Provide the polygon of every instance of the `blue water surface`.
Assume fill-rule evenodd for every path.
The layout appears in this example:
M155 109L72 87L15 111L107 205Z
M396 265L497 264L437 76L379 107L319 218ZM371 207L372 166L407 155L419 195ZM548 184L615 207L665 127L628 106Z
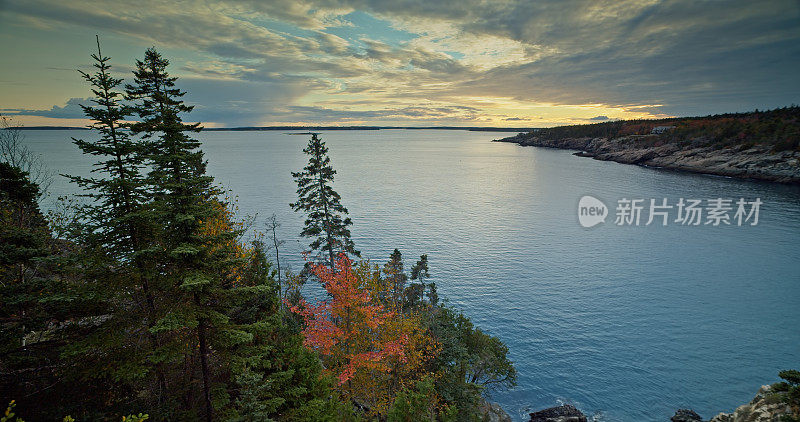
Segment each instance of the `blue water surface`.
M434 130L323 131L337 175L335 185L352 217L353 238L365 257L383 262L395 247L403 252L409 266L421 253L429 254L431 272L441 294L484 329L507 343L519 374L517 388L491 394L516 420L526 420L528 412L567 401L599 420L618 421L667 420L678 407L691 407L706 418L748 402L761 384L776 382L779 369L800 368L800 253L800 188L667 171L574 157L571 152L489 142L502 133ZM237 195L242 214L258 214L257 229L272 212L278 216L287 264L299 269L305 240L297 238L304 218L290 210L296 188L289 172L301 169L307 159L300 153L309 137L267 132L208 132L200 134L212 176ZM615 202L623 197L676 201L680 198L762 198L758 226L660 226L620 227L613 224ZM42 153L49 168L58 173L87 174L91 162L68 141L70 136L92 138L87 131L25 131L26 143L35 151ZM612 209L606 223L587 230L577 223L577 202L584 194L599 198ZM44 205L49 208L53 197L77 191L64 178L57 178Z

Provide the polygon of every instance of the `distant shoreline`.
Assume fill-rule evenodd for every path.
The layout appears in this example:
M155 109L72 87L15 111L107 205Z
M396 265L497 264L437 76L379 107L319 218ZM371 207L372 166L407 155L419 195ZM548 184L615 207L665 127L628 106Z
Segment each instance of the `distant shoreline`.
M578 151L572 155L651 168L663 169L749 180L755 180L800 185L800 151L774 151L763 145L740 145L723 149L705 146L680 146L676 143L668 143L654 146L647 143L647 136L637 135L615 138L574 138L550 139L522 133L516 136L494 140L494 142L506 142L524 146L531 146Z
M573 155L620 163L737 178L793 184L800 184L800 106L793 105L772 110L653 120L623 120L583 125L575 125L541 129L494 141L515 143L521 146L536 146L578 151Z
M387 126L264 126L262 127L243 127L221 128L204 128L203 131L286 131L299 130L308 131L312 130L319 131L346 130L457 130L474 131L497 132L529 132L539 128L529 128L473 127L439 126L415 127ZM85 127L59 126L16 126L8 129L29 130L90 130Z

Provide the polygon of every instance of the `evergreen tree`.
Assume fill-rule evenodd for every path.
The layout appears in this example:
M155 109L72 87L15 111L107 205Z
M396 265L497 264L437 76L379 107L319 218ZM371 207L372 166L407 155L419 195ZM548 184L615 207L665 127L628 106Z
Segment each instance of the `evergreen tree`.
M414 388L407 388L401 391L397 396L386 418L388 422L410 422L427 421L431 422L440 421L455 421L455 414L449 407L438 402L439 398L437 397L434 382L430 379L426 378L417 382Z
M312 138L303 152L309 156L308 164L302 171L291 173L297 184L298 201L289 205L297 212L303 212L306 216L305 225L301 235L313 239L310 245L311 252L317 251L318 255L327 254L323 261L332 268L338 253L342 252L357 256L361 256L350 237L350 232L348 228L352 223L351 219L347 217L348 211L340 202L340 195L333 189L332 185L336 172L331 166L326 145L316 134L312 134Z
M428 259L427 254L423 254L411 269L411 281L418 281L419 284L413 284L409 287L407 295L409 302L415 303L418 301L422 303L426 287L425 280L430 277L428 265ZM435 284L430 285L432 295L429 293L429 299L437 299L434 301L430 301L431 305L435 305L438 300L438 296L435 291Z
M183 403L190 402L195 394L191 388L194 378L194 357L198 357L205 420L211 421L213 416L212 390L212 370L210 361L211 337L225 333L227 317L223 314L226 292L230 285L222 276L227 273L231 264L229 244L238 234L227 225L224 204L219 203L216 198L220 193L212 184L212 178L205 174L206 164L198 142L186 133L201 131L199 123L185 124L180 114L191 112L193 108L182 101L184 92L175 87L176 78L167 73L168 61L153 48L148 48L142 60L137 60L133 83L126 86L128 98L136 102L135 110L141 120L130 127L133 133L141 133L147 141L146 154L151 169L147 177L153 193L153 212L160 229L160 241L165 252L159 264L162 268L161 289L170 294L167 309L151 330L166 336L172 340L161 349L157 360L167 364L182 361L189 364L189 370L179 378L185 388ZM198 349L194 351L183 350L184 338L186 331L191 332ZM204 230L204 225L216 219L221 219L219 230Z
M0 164L0 297L2 301L0 308L0 321L2 325L0 332L0 360L5 368L2 373L26 367L33 362L25 362L29 342L26 338L29 333L41 328L43 320L48 315L39 315L41 310L37 301L38 291L43 288L46 281L42 280L36 264L38 260L49 255L47 240L47 226L36 201L39 192L38 187L28 179L27 173L3 160ZM22 380L9 380L2 376L2 386L18 381L22 388Z
M439 296L437 290L436 284L432 282L432 283L429 284L428 289L429 289L427 294L428 302L431 306L437 306L439 301Z
M401 252L395 248L389 260L384 266L383 272L386 276L390 294L389 301L396 309L401 305L406 283L408 278L404 271L404 266Z
M49 254L45 242L47 235L47 227L46 222L38 207L36 200L39 194L38 186L30 181L26 172L6 162L0 162L0 197L2 225L0 227L0 276L4 284L23 284L34 276L35 259Z
M30 180L27 172L5 161L0 161L0 364L0 396L17 399L23 408L34 408L43 420L60 417L65 409L72 409L80 401L91 403L104 388L96 385L69 388L62 375L70 369L70 362L62 358L61 350L93 328L92 322L106 309L74 272L75 268L70 261L71 246L51 238L49 229L36 201L40 196L39 186Z
M417 280L424 285L424 279L428 278L430 277L428 263L428 259L427 254L422 254L420 258L411 269L411 280Z
M93 171L101 173L101 177L69 177L88 193L83 195L95 201L86 208L90 226L86 232L98 238L89 240L94 246L101 246L119 259L131 261L141 249L147 234L141 225L144 215L141 208L148 196L141 171L144 164L141 144L131 139L129 133L123 129L125 120L133 113L132 108L122 102L122 93L115 90L123 81L110 75L109 57L102 55L98 37L97 42L97 54L91 54L96 72L92 74L79 71L83 77L91 86L94 106L81 106L87 118L93 121L89 128L100 132L99 140L93 142L73 138L74 142L82 152L100 158Z
M153 193L152 207L159 230L159 240L165 252L159 261L161 289L166 293L163 315L151 330L165 336L169 340L161 348L158 360L185 369L172 375L171 390L178 396L186 417L194 417L195 397L194 384L203 386L200 395L205 421L224 417L231 405L240 407L255 417L271 408L248 405L258 393L260 383L270 384L269 374L261 373L262 381L245 370L253 365L240 364L257 353L264 354L276 346L263 343L269 339L264 333L274 329L277 301L275 284L262 247L256 244L253 249L245 248L240 241L244 225L234 221L231 209L208 174L199 142L188 135L201 129L199 125L183 123L181 115L193 110L180 99L185 94L174 86L176 79L167 73L168 61L152 48L146 51L144 59L137 62L134 83L127 87L128 96L135 101L140 121L131 127L135 133L141 133L147 141L146 155L151 169L146 178ZM238 380L245 389L245 394L235 386Z
M268 262L264 245L260 242L255 242L248 254L248 261L237 284L237 290L258 293L244 295L245 299L232 306L228 316L239 329L252 335L248 341L236 345L226 357L234 382L230 384L232 403L226 417L230 421L255 421L274 420L340 421L352 419L352 408L333 395L331 378L322 375L322 368L318 356L303 346L301 336L291 327L282 323L283 318L279 310L282 305L277 294L279 286L273 277L272 265Z
M136 392L138 399L122 396L116 398L123 403L145 405L162 402L167 393L164 365L154 364L152 358L160 344L159 336L152 331L157 317L157 293L151 283L155 275L154 255L158 251L154 238L154 223L148 201L149 191L142 172L145 162L141 143L132 139L124 124L134 110L123 102L123 94L117 90L123 81L110 75L109 57L102 54L98 37L97 53L91 55L96 73L79 72L91 87L94 106L82 106L85 115L94 122L89 127L99 133L99 140L93 141L72 138L82 153L98 157L92 177L70 177L92 201L82 207L77 241L83 246L82 263L87 280L96 288L95 294L104 298L110 305L102 322L92 332L68 347L65 354L79 358L79 373L97 383L104 379ZM145 332L145 341L130 336L129 332ZM141 304L131 308L130 303ZM153 384L156 388L144 387Z

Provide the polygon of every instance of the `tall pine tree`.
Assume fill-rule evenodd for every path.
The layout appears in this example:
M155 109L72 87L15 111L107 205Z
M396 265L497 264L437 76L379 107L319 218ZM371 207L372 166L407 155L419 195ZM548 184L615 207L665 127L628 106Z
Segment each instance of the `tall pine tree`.
M95 286L95 294L109 303L105 316L93 331L67 347L65 355L79 358L79 372L94 382L112 382L131 392L134 397L116 396L121 403L148 406L163 402L167 391L163 365L154 364L152 358L159 345L158 335L151 331L157 317L157 295L152 286L152 279L156 276L153 257L156 252L153 224L148 201L149 192L142 172L145 162L141 143L132 139L124 124L133 112L132 108L123 102L123 94L117 90L123 80L110 75L110 58L103 55L97 37L97 54L92 54L94 73L79 72L91 87L94 105L82 106L85 115L94 122L89 127L99 133L99 138L93 141L72 138L82 153L97 157L91 177L69 177L80 186L91 201L83 206L77 240L82 246L82 264L88 284ZM146 332L144 340L130 336L130 332Z
M411 267L411 281L418 281L419 287L416 285L409 286L407 297L412 301L416 303L418 298L420 304L424 302L424 295L426 288L425 279L430 277L429 271L427 254L423 254L417 262ZM430 286L429 300L431 305L435 305L438 300L438 296L435 290L436 288L433 282Z
M166 337L155 359L177 369L170 374L169 389L179 400L181 411L177 417L198 418L192 411L201 406L204 420L221 419L232 415L260 417L267 413L288 413L302 405L304 398L322 406L314 411L324 415L339 407L338 401L323 398L330 397L330 388L302 375L315 369L308 357L299 356L298 338L280 328L280 318L277 314L277 289L264 253L258 246L247 248L240 242L244 226L234 221L231 209L206 172L206 164L198 141L189 135L201 129L199 124L185 124L180 116L193 110L180 99L185 94L175 87L176 78L168 75L167 68L169 62L153 49L148 49L143 60L137 61L134 83L127 86L128 97L134 101L140 121L130 128L146 140L146 156L150 171L146 179L152 194L152 213L159 229L158 238L163 252L158 258L159 288L164 294L162 316L150 330ZM287 356L289 369L269 360L274 355ZM270 401L266 407L252 402L259 397ZM282 395L271 388L286 385ZM201 388L198 401L195 386L199 384ZM279 337L287 343L276 342Z
M321 259L329 266L333 268L336 256L341 252L357 256L361 256L351 239L349 227L352 223L351 219L347 217L348 211L340 202L341 196L333 189L332 185L336 171L332 168L325 143L317 134L313 134L311 138L303 152L309 156L308 164L299 172L291 173L297 184L298 201L289 205L296 211L306 214L305 226L300 235L313 239L309 246L312 252L316 251L320 255L327 255Z
M399 309L402 305L402 301L405 290L405 286L408 278L404 271L404 265L401 252L397 249L394 249L389 260L384 266L383 271L387 280L389 288L388 292L390 296L388 299L394 309Z
M132 140L128 131L124 130L124 121L133 114L133 109L122 102L122 93L115 90L122 83L122 79L114 78L110 73L109 57L103 55L97 37L97 53L91 55L97 72L91 74L79 71L83 77L91 86L94 106L81 106L87 118L93 121L89 128L99 132L100 136L97 141L73 140L83 153L98 157L93 173L100 173L100 177L69 177L88 193L84 195L95 200L86 209L91 225L89 233L99 236L93 242L114 254L116 259L131 260L141 249L146 235L141 224L143 218L141 206L147 201L148 195L141 171L144 165L141 143Z
M142 60L137 60L133 84L126 85L127 97L136 103L135 110L141 120L131 126L132 133L141 134L147 140L146 155L151 169L146 178L152 189L154 218L160 228L160 238L164 253L159 264L161 268L160 288L170 294L167 310L150 330L168 336L172 340L161 349L156 359L166 364L182 362L189 369L177 379L175 384L185 387L183 402L185 407L193 407L194 393L191 387L195 380L194 361L198 358L205 421L213 418L211 345L212 337L238 333L226 333L228 319L222 308L228 295L225 290L231 287L225 277L232 264L229 246L238 234L221 220L222 230L204 230L204 224L224 217L225 206L218 201L219 190L212 185L212 178L205 174L206 166L199 142L187 134L202 130L198 123L188 124L183 122L181 114L191 112L193 107L185 104L182 99L184 92L175 87L176 78L169 75L167 68L169 61L161 56L154 48L149 48ZM196 346L197 350L186 350L183 346L187 340Z

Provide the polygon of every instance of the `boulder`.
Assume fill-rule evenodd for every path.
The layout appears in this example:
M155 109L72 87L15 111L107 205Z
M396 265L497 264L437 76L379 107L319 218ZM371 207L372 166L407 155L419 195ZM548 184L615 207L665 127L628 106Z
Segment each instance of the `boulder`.
M557 406L558 407L553 407L536 412L530 414L530 422L587 422L587 419L585 415L572 405L568 404Z
M690 409L678 409L675 414L670 420L673 422L702 422L702 419L697 413Z

